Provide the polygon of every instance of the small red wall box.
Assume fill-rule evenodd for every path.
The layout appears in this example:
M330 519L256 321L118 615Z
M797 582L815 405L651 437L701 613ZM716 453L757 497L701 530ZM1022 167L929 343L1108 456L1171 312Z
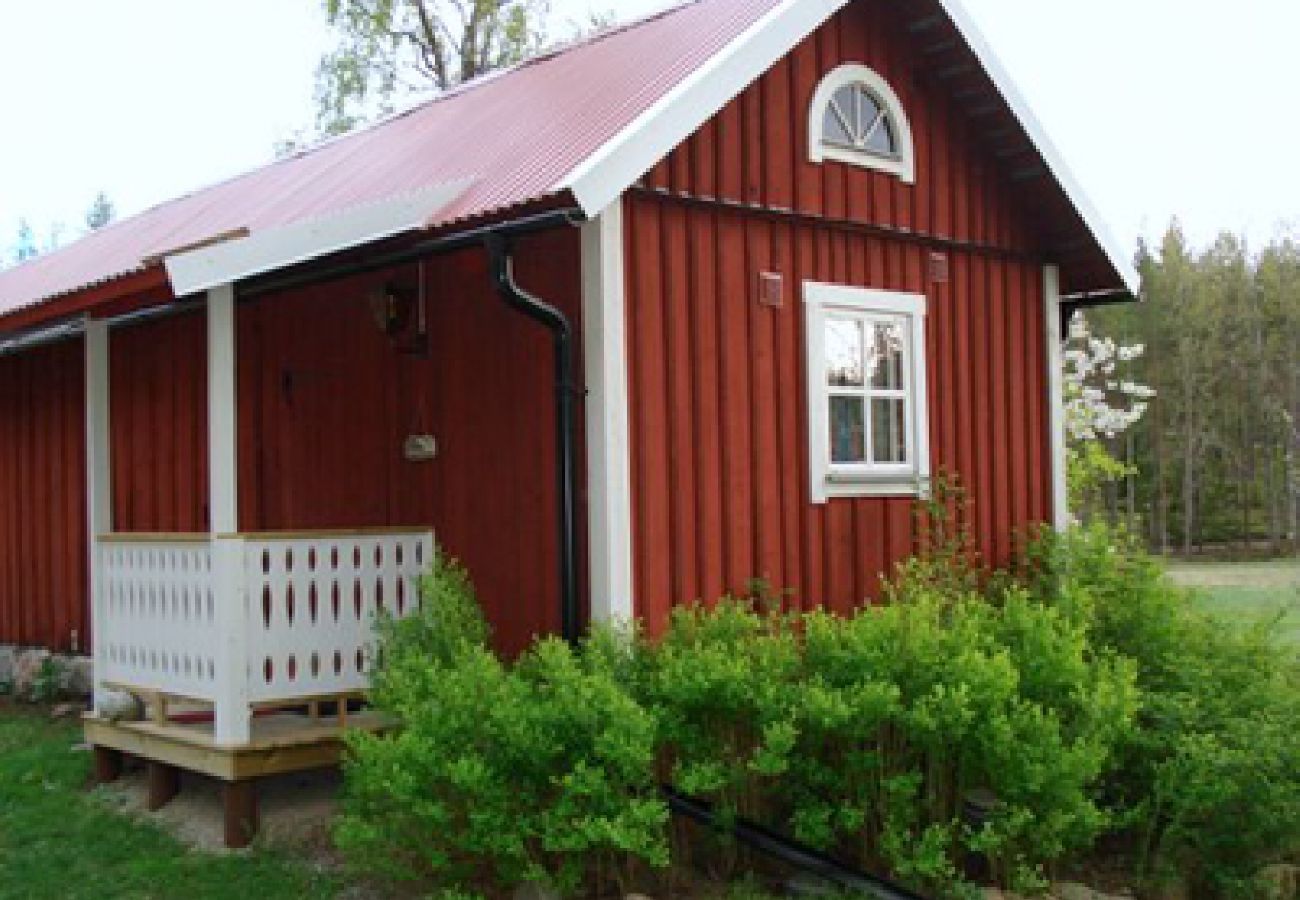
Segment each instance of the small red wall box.
M761 305L779 309L783 307L784 289L784 281L782 273L768 272L760 272L758 278L758 300Z
M949 263L949 258L948 254L941 252L931 252L929 256L930 282L936 284L946 283L950 280Z

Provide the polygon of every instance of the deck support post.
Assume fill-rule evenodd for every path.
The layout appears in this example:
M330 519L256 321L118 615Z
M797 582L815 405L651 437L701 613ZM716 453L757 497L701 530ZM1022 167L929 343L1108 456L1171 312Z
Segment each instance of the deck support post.
M1060 281L1059 267L1047 264L1043 271L1044 330L1046 357L1044 364L1047 368L1047 402L1049 413L1049 469L1051 481L1051 525L1058 531L1064 531L1070 524L1070 514L1068 506L1066 436L1064 397L1064 366L1061 330Z
M147 764L148 791L147 798L147 809L152 812L162 808L180 793L180 770L174 766L162 762L150 760Z
M106 320L88 319L85 324L84 337L85 418L86 438L87 568L91 606L91 634L81 636L80 644L93 647L95 676L104 672L104 643L98 639L107 621L100 590L99 557L99 537L113 530L111 478L110 369L110 342L109 325ZM92 678L92 690L96 712L100 709L104 693Z
M241 849L250 845L259 828L259 813L255 782L251 780L226 781L223 786L224 838L227 849Z
M97 745L93 747L94 767L94 776L97 784L106 784L114 782L120 778L123 768L123 754L119 750L109 747Z
M586 403L589 575L590 612L592 621L631 623L635 617L632 557L631 480L625 311L625 281L622 212L622 198L618 197L596 217L582 226L582 281L584 369L588 393Z

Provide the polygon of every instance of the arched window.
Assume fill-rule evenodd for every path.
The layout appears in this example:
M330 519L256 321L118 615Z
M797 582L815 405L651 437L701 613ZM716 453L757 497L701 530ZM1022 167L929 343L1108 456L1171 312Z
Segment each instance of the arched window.
M887 82L873 70L860 64L846 64L835 69L824 78L814 95L809 115L809 159L815 163L831 160L892 173L908 184L915 181L912 135L908 121L897 96Z

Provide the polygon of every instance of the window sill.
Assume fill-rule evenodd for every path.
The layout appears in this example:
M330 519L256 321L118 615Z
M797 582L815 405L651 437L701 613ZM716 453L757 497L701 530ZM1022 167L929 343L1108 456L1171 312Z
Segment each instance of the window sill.
M845 473L830 473L825 478L822 492L826 499L857 497L900 497L923 498L929 495L929 478L919 477L914 474L902 475L864 475Z

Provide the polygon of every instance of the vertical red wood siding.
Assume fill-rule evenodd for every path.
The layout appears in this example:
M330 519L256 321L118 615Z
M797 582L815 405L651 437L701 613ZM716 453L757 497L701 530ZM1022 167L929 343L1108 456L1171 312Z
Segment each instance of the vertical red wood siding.
M89 613L85 556L84 358L80 339L33 349L19 355L0 357L0 642L44 646L61 650L88 647Z
M208 469L206 320L202 311L113 329L110 341L110 408L114 530L121 532L202 532L208 529Z
M550 332L506 306L491 286L483 253L468 251L427 261L424 270L430 339L426 355L404 354L375 326L367 300L370 289L390 281L414 290L419 280L416 266L258 299L238 306L241 527L249 531L432 525L442 545L470 571L503 651L518 652L536 635L559 629L558 553L553 344ZM83 652L89 646L85 524L84 359L81 341L71 341L0 359L0 641L69 649L75 630ZM116 328L111 333L112 470L115 531L202 531L208 528L206 324L201 312ZM563 309L580 329L580 246L576 228L518 241L515 272L521 284ZM402 447L408 435L428 433L438 439L438 457L431 463L405 462Z
M674 603L713 599L760 576L802 603L845 611L878 595L881 575L914 550L911 501L904 498L809 501L802 282L819 281L922 293L928 297L927 347L933 468L956 473L970 494L979 550L994 563L1008 560L1017 531L1048 517L1041 269L1021 202L974 140L961 110L934 78L926 79L890 4L856 2L832 19L652 170L626 200L629 366L633 456L635 576L639 611L655 627ZM807 163L807 110L820 77L844 62L862 62L882 73L899 95L913 128L917 161L917 184L839 163ZM764 270L785 276L784 305L778 310L757 303L757 276ZM933 284L929 275L934 239L946 240L950 278ZM855 224L893 229L893 235L851 227Z
M548 330L507 307L490 284L485 256L477 250L431 259L423 266L430 339L427 355L401 353L374 323L366 295L387 282L418 290L417 265L264 298L239 307L241 523L246 530L289 530L397 525L433 526L441 545L470 571L502 651L518 652L536 635L559 629L558 554L553 344ZM580 326L580 247L576 229L519 240L516 249L516 276L522 285L565 311ZM404 440L411 434L432 434L439 444L436 461L409 463L403 457Z

